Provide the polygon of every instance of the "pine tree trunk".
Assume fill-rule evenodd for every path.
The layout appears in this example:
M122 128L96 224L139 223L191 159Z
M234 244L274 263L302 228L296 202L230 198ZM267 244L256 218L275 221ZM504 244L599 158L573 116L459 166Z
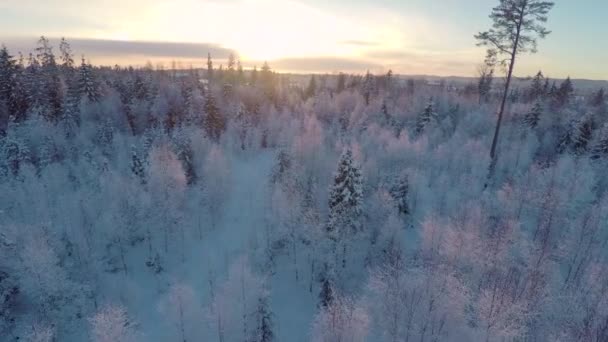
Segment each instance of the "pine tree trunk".
M490 153L491 161L489 169L488 179L493 178L494 173L497 162L497 155L496 150L501 126L509 90L512 78L512 74L514 69L515 61L520 38L521 31L521 27L523 20L523 13L525 9L522 9L517 27L515 42L511 54L511 58L506 82L500 109L498 116L497 122Z

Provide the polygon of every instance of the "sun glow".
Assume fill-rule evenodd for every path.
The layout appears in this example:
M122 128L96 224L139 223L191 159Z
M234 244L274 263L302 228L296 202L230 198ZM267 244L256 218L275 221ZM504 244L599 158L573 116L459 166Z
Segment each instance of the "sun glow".
M118 25L120 32L116 32L113 36L125 36L126 31L131 39L149 40L153 36L154 40L173 41L212 42L237 51L244 60L264 61L290 57L330 56L335 57L353 57L360 53L360 46L351 46L340 43L354 39L376 41L394 41L395 36L377 28L351 19L336 16L297 2L286 0L245 0L237 2L225 2L185 0L178 0L170 2L161 2L148 6L138 21L125 21Z

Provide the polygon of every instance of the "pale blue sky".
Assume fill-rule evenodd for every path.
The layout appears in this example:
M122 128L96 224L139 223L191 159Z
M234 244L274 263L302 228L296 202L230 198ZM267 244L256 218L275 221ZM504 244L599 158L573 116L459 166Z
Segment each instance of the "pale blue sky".
M223 48L238 50L247 66L267 59L285 71L320 72L338 71L342 62L344 71L360 72L370 69L380 72L389 68L406 74L474 75L477 65L483 58L483 50L475 47L474 34L490 27L489 12L499 0L221 0L0 0L0 40L13 49L23 50L35 43L33 37L43 34L53 37L65 36L80 39L75 47L95 62L104 64L127 63L143 64L147 59L155 61L181 60L185 63L202 63L195 55L198 45L190 46L182 54L180 44L161 45L157 42L199 43L202 57L208 52ZM540 42L539 53L533 56L523 56L515 72L522 76L529 75L540 69L554 77L572 76L577 78L608 79L608 0L557 0L547 25L553 32L546 40ZM140 44L125 50L125 44L111 41L154 41L154 54L149 54L150 48ZM103 39L104 42L80 44L89 39Z

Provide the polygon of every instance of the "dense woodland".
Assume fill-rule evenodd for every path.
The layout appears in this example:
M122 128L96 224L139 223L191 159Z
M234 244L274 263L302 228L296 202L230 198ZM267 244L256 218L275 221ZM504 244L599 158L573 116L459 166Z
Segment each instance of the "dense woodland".
M65 39L56 47L41 37L33 54L22 56L3 48L0 56L0 341L215 341L224 342L317 341L608 341L608 182L604 179L608 160L608 105L604 90L578 91L570 79L553 81L541 73L510 91L495 174L488 180L489 152L502 85L490 69L482 69L477 84L430 83L391 75L313 75L303 85L265 66L245 71L233 55L220 67L208 56L206 69L175 70L96 67L76 59Z

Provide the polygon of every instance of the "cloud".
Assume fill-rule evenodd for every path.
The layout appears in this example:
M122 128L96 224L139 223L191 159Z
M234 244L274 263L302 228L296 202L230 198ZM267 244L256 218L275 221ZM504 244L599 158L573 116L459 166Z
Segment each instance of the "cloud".
M271 62L271 65L274 69L287 71L310 72L336 72L340 71L351 72L364 72L367 70L378 70L382 69L382 66L368 61L356 59L333 57L307 57L303 58L283 58Z
M230 53L235 53L235 51L221 46L217 44L201 43L187 43L165 42L143 41L127 41L92 39L67 39L74 53L78 56L82 54L91 59L103 58L105 61L109 58L115 58L115 63L119 63L127 57L134 57L138 56L142 59L150 58L187 59L204 59L209 52L214 58L221 59L226 59ZM37 38L11 38L2 42L14 53L20 51L26 54L35 48ZM50 39L57 52L59 43L59 39Z

